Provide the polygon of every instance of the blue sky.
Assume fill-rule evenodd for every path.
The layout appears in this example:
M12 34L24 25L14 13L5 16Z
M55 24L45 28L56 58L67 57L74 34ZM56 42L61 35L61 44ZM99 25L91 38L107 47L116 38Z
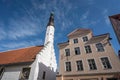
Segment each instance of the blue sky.
M112 38L111 42L116 53L117 53L117 50L120 49L120 45L118 43L111 24L108 17L109 16L120 13L120 0L0 0L0 51L3 51L16 49L21 48L38 45L42 45L44 42L45 33L46 29L46 26L48 22L49 16L52 10L53 12L54 10L55 18L55 50L57 58L58 61L58 55L59 53L57 43L59 43L67 41L67 34L77 28L89 28L93 30L94 35L98 35L106 33L110 33L110 34Z

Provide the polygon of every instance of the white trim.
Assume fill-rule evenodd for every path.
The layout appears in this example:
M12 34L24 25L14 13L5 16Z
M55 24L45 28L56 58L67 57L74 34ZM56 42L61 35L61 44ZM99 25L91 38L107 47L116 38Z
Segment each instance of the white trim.
M88 41L83 41L83 38L86 37L87 37L87 38L89 42L88 35L84 35L86 36L82 36L82 42L85 43Z
M64 72L71 72L72 70L72 61L64 61ZM67 71L66 68L66 62L70 62L71 64L71 71Z
M84 62L83 64L83 59L80 59L75 61L76 67L76 71L79 72L84 71L84 65L83 66ZM77 69L77 63L76 62L78 61L82 61L83 69L83 70L79 71Z
M98 70L98 68L96 64L96 59L94 58L87 58L88 67L89 69L88 68L89 72L91 70L88 62L88 59L94 59L96 67L95 71L96 70Z
M101 60L101 58L103 58L107 57L109 62L111 66L111 70L113 67L109 56L103 56L99 57L99 59L101 63L102 69L105 70L110 68L104 68L104 66Z
M106 51L105 47L104 47L102 42L96 42L98 43L94 43L96 51L96 52L101 53L106 52ZM96 44L98 44L101 43L103 47L104 51L98 51L98 50L96 46Z

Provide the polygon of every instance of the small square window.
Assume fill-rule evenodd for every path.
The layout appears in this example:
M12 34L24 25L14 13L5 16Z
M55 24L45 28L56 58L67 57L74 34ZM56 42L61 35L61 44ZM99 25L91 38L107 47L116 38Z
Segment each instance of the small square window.
M88 41L88 37L86 36L84 37L83 38L83 42L84 42Z
M19 80L28 80L30 72L30 69L32 68L28 67L27 68L23 68L21 73L20 78Z
M92 53L92 51L90 45L86 45L88 46L85 46L86 53Z
M98 52L103 52L104 51L104 47L103 47L102 43L97 43L96 46Z
M75 43L78 43L78 39L73 39L75 45Z

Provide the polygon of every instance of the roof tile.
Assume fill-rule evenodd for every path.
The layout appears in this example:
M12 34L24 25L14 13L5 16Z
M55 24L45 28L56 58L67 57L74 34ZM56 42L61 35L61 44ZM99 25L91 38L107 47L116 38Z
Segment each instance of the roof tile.
M0 52L0 65L7 65L5 64L9 65L7 64L12 64L26 62L30 62L34 61L35 56L36 56L43 47L44 46L33 46L35 47L31 47L20 49L15 50L4 52Z

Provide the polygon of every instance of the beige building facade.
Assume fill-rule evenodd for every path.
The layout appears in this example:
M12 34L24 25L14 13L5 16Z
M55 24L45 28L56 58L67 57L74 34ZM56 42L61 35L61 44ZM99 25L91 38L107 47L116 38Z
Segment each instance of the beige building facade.
M69 40L67 42L61 43L58 44L59 48L59 73L56 78L58 79L56 80L118 80L120 75L120 61L118 57L115 53L112 47L112 46L109 41L110 40L110 36L108 33L96 36L93 36L93 34L91 30L89 29L77 29L67 35Z

